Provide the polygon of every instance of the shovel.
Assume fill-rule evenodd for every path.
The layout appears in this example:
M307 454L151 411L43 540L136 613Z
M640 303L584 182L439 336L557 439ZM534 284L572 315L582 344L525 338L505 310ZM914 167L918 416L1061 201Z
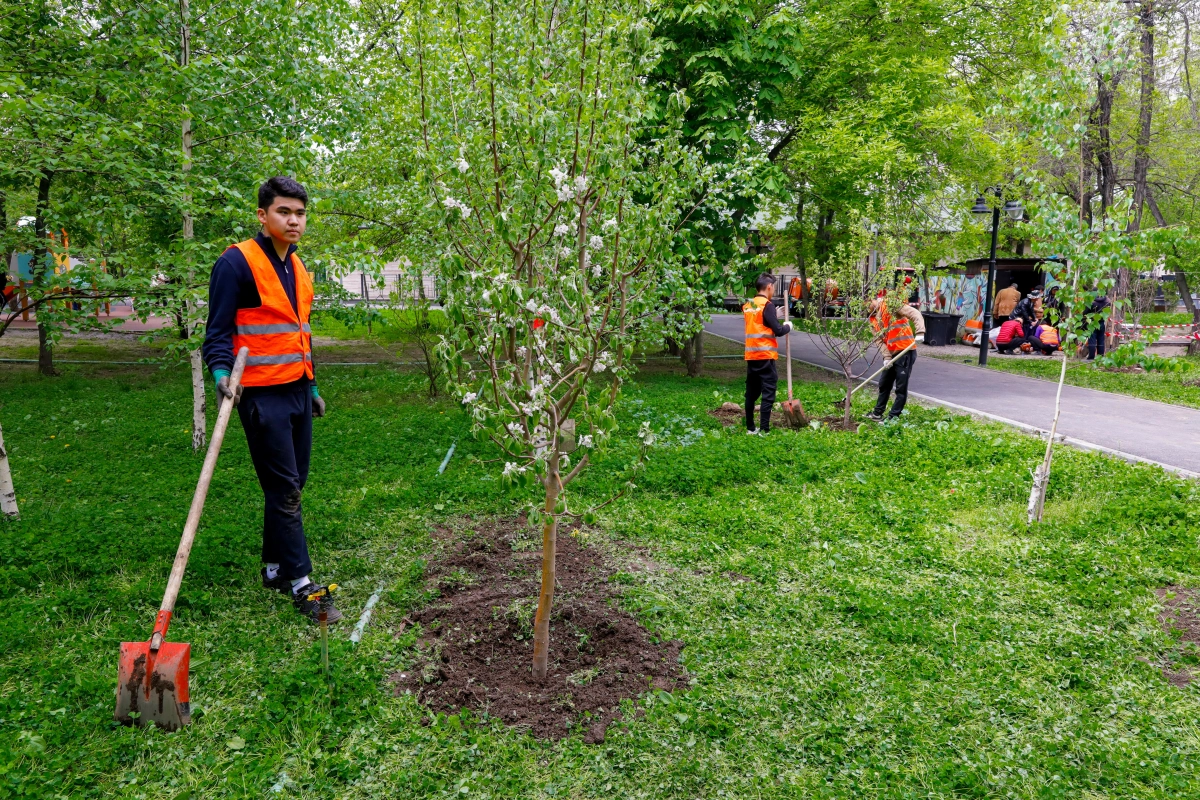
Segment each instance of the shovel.
M791 346L790 331L785 337L785 347L787 390L787 400L782 403L782 410L785 418L792 427L801 428L808 424L801 402L793 398ZM790 299L785 293L784 300L784 323L788 321Z
M167 730L175 730L191 722L188 683L190 655L190 645L186 643L170 643L164 641L184 574L218 456L233 408L233 398L222 398L205 459L151 638L148 642L122 642L120 646L119 674L116 695L115 719L126 724L146 725L150 721ZM249 350L244 347L238 353L229 381L229 386L236 396Z

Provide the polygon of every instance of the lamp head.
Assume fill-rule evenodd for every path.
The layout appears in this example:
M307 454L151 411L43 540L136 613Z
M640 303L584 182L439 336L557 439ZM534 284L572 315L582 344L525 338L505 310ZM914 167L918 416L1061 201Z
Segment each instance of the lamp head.
M971 214L982 215L990 214L992 210L984 196L980 195L975 202L975 203L971 210Z
M1015 221L1019 221L1023 218L1024 212L1022 204L1017 200L1010 200L1005 202L1004 207L1004 211L1011 220Z

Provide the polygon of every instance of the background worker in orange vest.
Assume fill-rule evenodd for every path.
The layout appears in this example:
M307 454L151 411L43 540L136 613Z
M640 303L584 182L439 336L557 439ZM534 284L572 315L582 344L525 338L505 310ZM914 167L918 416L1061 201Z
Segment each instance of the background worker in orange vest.
M325 415L326 407L314 380L309 319L313 297L312 281L295 251L306 226L307 193L303 186L289 177L273 177L259 187L257 216L263 228L255 238L229 247L216 263L211 274L204 358L216 382L219 397L231 396L229 378L237 350L246 345L250 351L240 387L234 397L265 501L261 574L263 586L288 595L297 610L315 621L319 602L307 598L324 588L310 581L311 565L302 521L301 494L308 476L312 439L312 418ZM343 616L325 600L330 623Z
M925 335L925 325L921 313L908 304L900 303L894 314L889 307L886 297L879 297L871 304L870 319L873 328L883 341L885 351L891 362L881 375L876 406L866 417L877 421L883 420L891 392L895 388L895 400L889 415L889 419L896 419L901 415L907 400L909 379L916 359L916 338ZM913 344L912 348L898 356L909 344Z
M768 274L761 274L756 281L757 295L743 305L745 332L745 358L747 365L747 381L745 397L746 426L748 434L764 434L769 432L771 411L775 399L778 379L776 365L778 354L777 337L788 335L792 329L791 322L779 323L772 299L774 294L776 278ZM754 419L755 403L761 398L759 428L755 430Z

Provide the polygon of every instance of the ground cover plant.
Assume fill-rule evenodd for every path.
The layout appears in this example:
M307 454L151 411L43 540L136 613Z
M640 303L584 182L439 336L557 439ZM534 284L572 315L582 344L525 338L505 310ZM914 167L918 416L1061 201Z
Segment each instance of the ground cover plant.
M190 448L186 368L65 366L62 379L38 379L34 367L0 367L0 410L22 510L20 523L0 522L0 576L8 589L6 624L0 628L0 797L695 797L1188 797L1200 795L1197 688L1172 686L1162 672L1181 644L1161 627L1159 588L1200 586L1198 487L1154 470L1067 449L1057 455L1042 526L1023 524L1028 477L1011 465L1035 461L1042 444L1002 429L912 405L900 424L859 431L775 431L763 440L726 429L706 412L741 395L740 363L714 361L711 377L684 378L678 365L649 361L630 385L614 444L576 485L582 500L609 496L641 444L633 434L648 422L659 438L635 494L601 512L590 542L615 566L619 603L659 641L681 641L687 686L627 701L600 744L584 744L584 729L558 741L539 739L484 713L432 711L386 678L419 663L420 613L439 600L428 594L425 567L441 551L433 531L510 515L528 499L467 459L492 452L465 436L469 423L458 404L427 399L423 376L389 367L323 368L320 382L331 412L316 425L314 468L304 504L316 562L341 584L350 622L380 585L384 594L360 646L348 645L348 624L335 635L333 693L320 676L317 635L278 597L257 587L260 499L240 432L227 440L171 632L193 646L194 725L176 734L120 727L111 721L117 642L147 637L199 465ZM842 394L837 386L805 381L796 388L806 408L830 407ZM444 476L436 468L455 437L459 447Z
M1066 383L1077 386L1133 396L1165 403L1200 408L1200 357L1179 357L1174 359L1181 369L1171 371L1119 372L1098 368L1094 362L1072 359L1067 364ZM1057 381L1061 367L1059 360L1030 356L1017 358L989 358L988 368L1049 380ZM975 360L956 356L947 358L974 364Z

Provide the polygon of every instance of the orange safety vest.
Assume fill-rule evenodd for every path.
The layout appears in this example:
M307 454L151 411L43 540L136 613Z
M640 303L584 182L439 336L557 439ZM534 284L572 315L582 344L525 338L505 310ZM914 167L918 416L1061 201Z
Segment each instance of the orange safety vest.
M743 311L745 326L745 360L777 360L778 356L777 340L772 330L763 324L763 309L768 302L763 296L757 296L743 305Z
M1043 344L1058 346L1060 343L1059 337L1057 331L1054 327L1047 326L1043 326L1041 334L1039 338Z
M236 314L236 330L233 341L234 353L247 346L249 352L241 384L248 386L268 386L289 383L304 377L313 378L310 315L314 292L310 276L295 252L289 257L295 273L297 307L294 311L271 260L254 239L232 245L242 252L253 275L262 304L256 308L239 309Z
M789 284L789 294L793 300L801 300L808 296L809 291L811 287L812 279L808 278L806 282L802 282L799 277L794 277Z
M892 353L897 353L903 350L915 341L911 328L907 320L903 317L893 317L885 305L882 305L876 313L871 316L871 323L876 333L884 333L886 349Z

